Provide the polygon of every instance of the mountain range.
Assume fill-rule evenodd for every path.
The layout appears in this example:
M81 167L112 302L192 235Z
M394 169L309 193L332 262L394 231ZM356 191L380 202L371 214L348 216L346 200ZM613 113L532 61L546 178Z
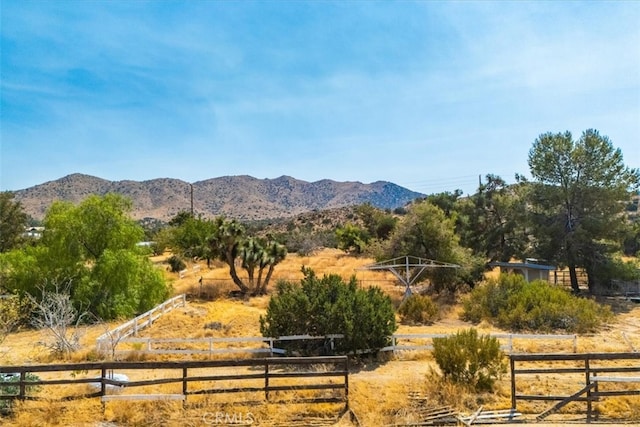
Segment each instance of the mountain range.
M338 182L327 179L314 182L309 182L286 176L270 179L259 179L249 176L226 176L190 183L178 179L162 178L143 181L124 180L113 181L78 173L14 192L15 199L21 203L26 213L35 219L41 220L49 207L55 200L60 200L78 203L90 195L104 195L108 193L118 193L132 200L133 206L132 215L134 219L152 218L167 221L181 211L190 210L192 205L195 214L210 217L222 215L241 220L256 220L293 217L309 211L331 209L368 203L381 209L394 209L403 206L424 195L389 182L379 181L368 184L357 182Z

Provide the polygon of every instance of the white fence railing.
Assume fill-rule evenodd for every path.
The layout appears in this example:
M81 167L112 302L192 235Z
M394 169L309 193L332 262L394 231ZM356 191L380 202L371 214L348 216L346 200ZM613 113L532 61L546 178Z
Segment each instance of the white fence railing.
M103 334L97 338L97 348L100 353L110 348L114 350L118 343L126 339L132 335L136 336L141 329L148 327L156 320L164 314L178 307L186 305L186 294L181 294L170 299L160 304L152 309L117 327Z
M179 273L179 278L181 278L181 279L185 277L189 274L191 273L195 273L199 272L201 267L199 266L201 265L197 264L193 266L191 270L187 269L180 270Z
M380 351L393 351L394 353L398 351L424 351L433 349L433 338L437 338L449 336L451 334L394 334L392 337L392 342L390 346L385 347ZM577 335L561 334L489 334L492 337L497 339L501 344L501 349L507 353L513 353L514 340L537 340L572 341L572 351L577 353ZM399 340L408 341L408 344L399 344ZM418 341L422 343L416 343Z
M185 338L129 338L118 341L117 345L126 346L130 349L115 349L113 354L124 354L134 351L151 354L161 354L212 355L216 354L251 353L285 354L287 350L276 348L276 343L284 341L317 340L329 340L333 343L335 339L344 338L340 333L335 335L321 336L299 335L275 338L267 337L221 337L195 338L191 339Z
M258 353L279 354L285 354L286 350L277 347L277 342L288 341L313 340L328 340L329 348L334 348L335 341L345 337L340 334L323 336L313 336L305 335L285 336L277 338L269 337L215 337L187 339L183 338L130 338L119 340L113 348L114 355L119 354L126 354L133 351L151 354L211 355L220 354L235 354L242 353L253 354ZM391 338L391 345L380 349L380 351L391 351L395 354L404 351L427 351L433 349L433 338L445 337L450 334L394 334ZM514 340L538 340L571 341L573 353L577 352L577 335L493 334L489 335L501 341L501 349L507 353L513 353Z
M328 340L328 350L334 349L335 341L345 337L341 334L318 336L303 335L283 336L278 338L266 337L218 337L196 338L137 338L137 334L140 330L149 326L161 316L177 307L186 306L186 294L181 294L170 299L141 315L109 331L97 338L97 352L111 351L113 355L129 353L133 351L154 354L214 355L214 354L255 353L284 354L286 350L275 347L274 343L285 341L314 340ZM448 334L392 334L390 344L379 351L391 351L395 353L405 351L428 351L433 349L433 339L450 335ZM572 341L572 352L577 352L577 335L548 334L544 335L530 334L488 334L500 341L502 350L509 354L513 352L515 340L537 340ZM129 338L133 334L135 338Z

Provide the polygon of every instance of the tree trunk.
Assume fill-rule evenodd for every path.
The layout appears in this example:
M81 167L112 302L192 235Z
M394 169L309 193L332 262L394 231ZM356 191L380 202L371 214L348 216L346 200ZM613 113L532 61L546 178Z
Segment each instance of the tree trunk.
M257 281L256 288L256 294L259 295L263 295L265 292L266 284L267 283L263 284L263 279L262 277L265 266L260 266L259 268Z
M248 286L250 289L254 289L254 273L255 267L252 265L248 266L247 265L246 269L248 276Z
M240 289L243 294L247 294L249 292L249 288L245 285L239 277L236 270L235 265L235 259L229 254L227 254L226 261L230 268L230 275L234 283Z
M567 255L567 265L569 269L571 286L573 293L578 294L580 291L577 277L576 266L576 257L573 248L572 236L570 235L568 238L566 253Z
M580 291L577 276L576 267L574 263L572 263L567 267L569 267L570 279L572 291L577 295Z
M266 294L268 285L274 270L275 264L270 264L269 267L268 271L263 283L261 291L263 295Z
M587 265L585 268L585 272L587 275L587 281L589 292L592 295L596 295L597 291L596 289L596 285L595 274L592 273L594 269L591 265Z

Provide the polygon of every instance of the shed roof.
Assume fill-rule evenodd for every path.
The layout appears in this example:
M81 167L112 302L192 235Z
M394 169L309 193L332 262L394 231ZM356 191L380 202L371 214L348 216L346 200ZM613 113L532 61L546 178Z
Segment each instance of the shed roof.
M547 271L556 270L556 266L525 262L492 262L488 264L494 267L517 268L525 268L533 270L545 270Z

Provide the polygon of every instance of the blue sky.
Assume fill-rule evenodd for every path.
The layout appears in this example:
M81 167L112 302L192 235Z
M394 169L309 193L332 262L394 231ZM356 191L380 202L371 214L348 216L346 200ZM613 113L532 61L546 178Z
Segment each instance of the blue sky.
M540 133L570 130L576 139L584 129L596 128L622 150L627 166L640 167L640 1L516 1L220 1L132 1L1 0L1 109L0 190L18 190L78 172L111 180L175 178L191 182L227 175L250 175L260 179L287 175L310 182L322 179L365 182L389 181L423 193L460 190L474 193L479 175L496 174L513 183L515 173L528 175L527 153Z

